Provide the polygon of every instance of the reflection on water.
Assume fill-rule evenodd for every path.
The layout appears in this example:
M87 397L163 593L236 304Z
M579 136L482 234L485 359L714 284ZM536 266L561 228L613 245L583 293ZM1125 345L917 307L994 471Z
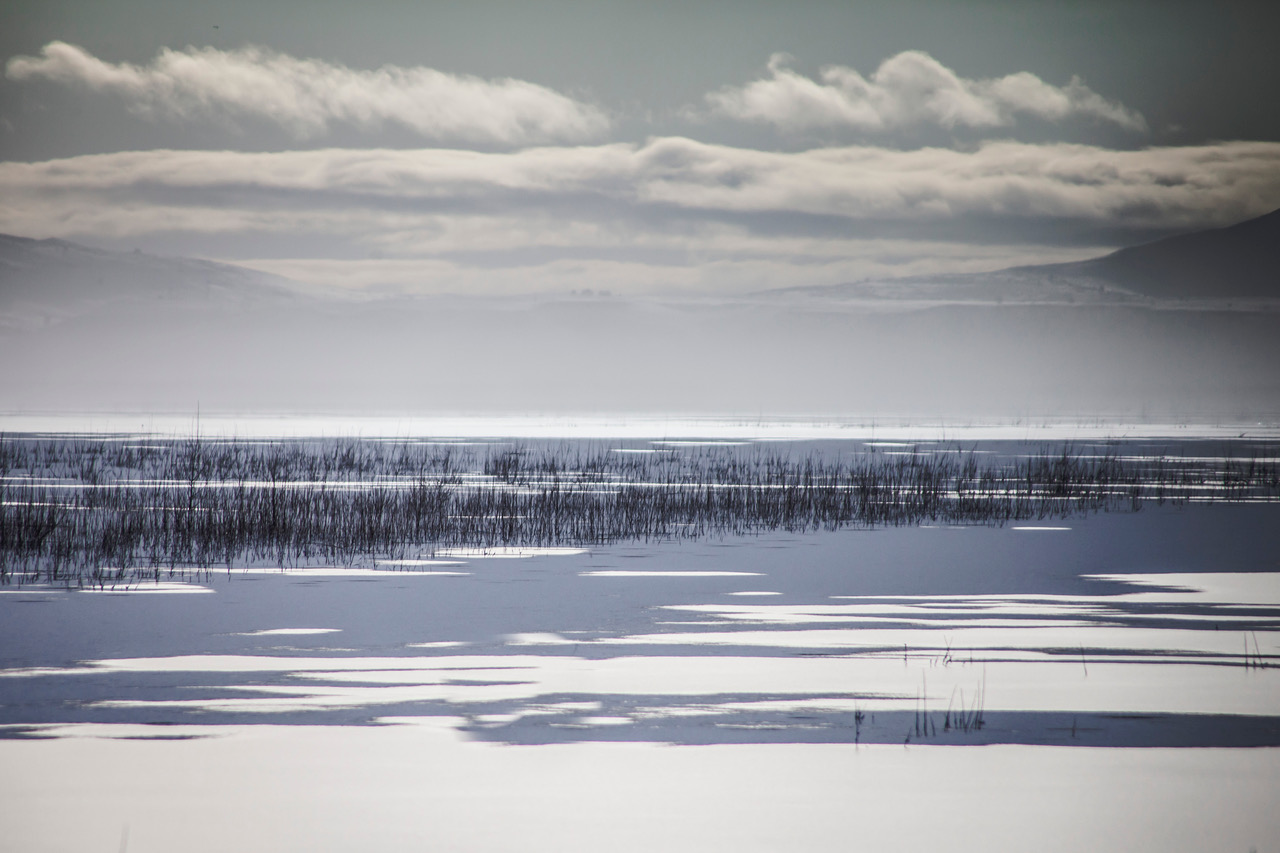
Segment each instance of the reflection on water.
M571 556L588 553L587 549L571 547L539 547L525 546L515 547L492 546L488 547L451 547L439 549L437 553L444 557L459 557L501 559L520 559L543 556Z
M208 587L186 582L173 582L155 581L143 584L114 584L99 586L86 586L77 591L81 593L114 595L137 594L175 594L198 593L211 593L215 590Z
M320 850L408 850L429 849L488 851L736 851L754 853L783 849L836 853L856 844L879 850L1122 850L1149 853L1263 849L1276 836L1273 804L1276 750L1065 749L1018 745L968 749L792 743L727 743L679 748L639 743L578 743L498 748L457 738L454 718L386 716L372 726L173 726L166 742L138 742L166 728L133 724L76 724L47 728L48 740L0 743L7 761L0 789L13 808L6 812L6 841L18 850L119 850L125 825L129 851ZM547 705L548 718L578 713L577 721L554 728L569 738L583 731L628 733L638 725L584 703ZM765 729L734 728L724 732L758 738Z
M682 742L809 739L860 742L964 736L971 740L1045 742L1064 738L1062 714L1074 715L1069 741L1140 742L1135 726L1081 726L1078 715L1231 715L1272 720L1280 657L1280 576L1249 554L1266 554L1273 483L1212 508L1153 511L1157 532L1142 533L1147 517L1073 515L1066 524L1050 503L1006 527L959 527L924 508L921 527L817 533L811 523L750 538L723 532L698 544L663 535L644 543L566 545L547 535L538 544L432 545L377 557L274 566L266 552L224 567L119 563L94 571L91 583L4 586L5 603L44 606L50 626L74 611L60 638L83 650L69 658L28 643L0 672L0 725L88 722L234 722L246 716L287 723L366 723L387 715L460 718L475 737L531 742L600 737ZM853 453L932 455L975 451L903 428L829 438L830 425L813 425L824 439L777 445L750 470L764 479L738 498L766 513L815 499L804 466L784 501L771 478L796 459L841 459ZM778 437L770 428L719 423L689 437L630 439L609 450L684 459L698 475L670 497L712 506L716 492L737 487L742 460L719 450ZM1197 465L1221 462L1246 449L1254 460L1275 457L1267 438L1177 442L1153 437L1096 445L1100 457L1139 460L1154 482L1166 475L1165 460L1186 467L1184 491L1220 500L1231 484L1204 479ZM625 471L524 470L519 443L506 443L479 471L432 459L450 482L506 495L561 484L608 503ZM377 488L416 489L429 501L421 473L371 478L355 445L328 447L344 474L329 487L370 491L370 507L382 506ZM170 647L175 627L131 639L113 656L77 639L79 620L114 619L118 637L133 638L135 625L176 620L188 628L179 652ZM1194 571L1139 571L1156 538L1182 539ZM919 578L910 592L862 585L867 553L882 569ZM1252 550L1223 564L1219 523L1232 518ZM489 514L449 516L458 524L535 524L540 520L496 509ZM1023 440L981 448L1012 458L1058 459ZM1280 741L1274 724L1225 726L1258 742ZM465 447L486 433L461 423L441 447ZM128 618L111 602L173 598ZM210 479L200 485L229 490L276 482ZM965 474L943 497L962 501L971 485ZM966 566L968 590L948 589L957 566ZM1192 720L1169 742L1199 742ZM643 502L630 511L647 530L644 514L662 509ZM125 445L143 454L152 443L134 434ZM387 453L422 441L393 439ZM591 703L591 713L573 711L567 703ZM55 470L46 485L67 485ZM176 601L210 601L179 610ZM24 472L5 473L20 488Z
M77 694L73 681L93 686L82 693L81 713L174 723L256 718L291 722L364 721L414 714L455 719L472 737L526 743L611 739L697 743L771 741L1135 744L1150 740L1175 746L1230 742L1280 745L1275 699L1280 689L1280 575L1273 573L1086 575L1100 589L1087 594L833 595L821 602L796 602L784 591L728 590L728 595L781 598L781 603L665 603L651 608L650 632L560 630L509 632L489 654L458 654L465 642L449 639L410 643L392 657L300 650L293 654L204 654L98 659L70 666L13 668L0 672L0 695L22 694L24 682L47 692ZM673 580L663 594L678 595L688 582L721 583L765 573L725 570L574 570L567 566L562 579L609 577ZM317 638L343 629L298 627L235 632L242 637ZM352 570L284 572L331 579L405 577L404 573ZM56 726L10 727L10 735L57 736ZM471 577L487 560L528 554L483 553L462 577ZM665 619L663 613L692 615L693 622Z
M238 636L279 636L310 635L334 633L340 632L342 629L328 628L279 628L277 629L268 629L246 632L240 632Z
M652 577L675 578L684 577L688 578L699 577L727 577L758 576L762 573L752 572L718 571L668 571L654 570L650 571L642 570L599 570L578 573L584 577L615 577L619 578L638 577Z
M1278 836L1272 804L1280 733L1280 503L1232 503L1030 520L1015 527L949 528L944 518L922 527L776 533L565 548L460 548L301 567L124 566L85 591L56 584L0 587L0 799L6 840L16 849L101 849L116 846L125 823L129 849L418 849L425 838L434 849L848 849L853 838L875 849L1250 849ZM881 452L914 452L917 435L879 428L862 435ZM654 443L654 449L701 453L697 441ZM726 426L710 443L745 439ZM1170 452L1164 439L1134 455Z

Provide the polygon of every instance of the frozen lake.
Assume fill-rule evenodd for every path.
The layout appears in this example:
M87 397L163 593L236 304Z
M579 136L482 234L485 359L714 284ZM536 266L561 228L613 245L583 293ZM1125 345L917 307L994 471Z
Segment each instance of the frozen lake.
M83 589L45 581L0 585L0 824L11 850L450 850L809 850L957 848L964 849L1273 850L1280 835L1273 803L1280 784L1280 502L1211 500L989 525L927 524L552 547L444 548L426 557L288 568L242 564ZM1197 438L1149 435L1109 446L1122 455L1208 459L1240 450L1223 429L1212 447ZM689 452L703 442L758 442L761 437L728 429L606 438L625 451ZM798 436L824 454L911 452L925 438L903 427L894 435ZM970 436L974 451L1011 454L1024 436ZM480 429L448 434L454 440L485 441ZM1250 452L1275 455L1267 435Z

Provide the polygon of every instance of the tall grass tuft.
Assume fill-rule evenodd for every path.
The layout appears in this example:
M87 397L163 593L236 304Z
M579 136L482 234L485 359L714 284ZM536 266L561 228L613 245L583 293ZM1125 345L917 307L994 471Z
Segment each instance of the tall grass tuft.
M102 586L128 578L176 576L197 569L253 563L287 566L429 556L446 547L597 545L627 540L658 541L721 535L934 523L996 525L1090 512L1138 509L1145 501L1274 500L1280 495L1280 477L1273 452L1250 458L1122 455L1117 448L1090 456L1059 446L1025 454L982 454L951 447L891 455L870 448L851 453L779 451L774 445L684 447L632 454L599 442L544 442L476 447L433 442L342 439L273 441L0 435L0 583L35 581Z

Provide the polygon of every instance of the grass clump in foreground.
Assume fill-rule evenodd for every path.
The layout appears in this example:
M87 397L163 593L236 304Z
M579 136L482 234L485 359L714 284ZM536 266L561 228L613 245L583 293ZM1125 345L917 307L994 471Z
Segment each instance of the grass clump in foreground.
M0 583L40 581L92 586L185 573L191 567L330 564L431 555L441 548L587 545L763 532L942 523L992 525L1140 506L1143 501L1273 500L1280 495L1280 475L1272 451L1246 458L1123 455L1117 450L1087 456L1062 446L1025 454L983 454L952 447L889 455L872 449L794 453L768 445L683 447L638 453L593 442L550 442L475 447L436 442L339 439L274 441L0 436Z

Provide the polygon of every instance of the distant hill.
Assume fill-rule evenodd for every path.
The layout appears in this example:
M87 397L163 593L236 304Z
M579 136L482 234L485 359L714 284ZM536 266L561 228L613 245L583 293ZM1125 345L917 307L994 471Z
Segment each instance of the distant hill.
M1010 268L987 273L961 273L881 279L845 284L778 289L713 301L799 306L809 302L825 310L837 304L855 308L863 304L897 311L944 305L1135 306L1173 301L1185 307L1277 310L1280 305L1280 214L1280 210L1232 226L1170 237L1085 261ZM273 306L301 309L298 298L303 292L319 298L338 294L259 271L211 261L96 249L59 239L38 240L0 234L0 327L36 327L109 309L114 313L140 302L169 312L217 307L231 310ZM308 300L314 309L331 300Z
M310 298L288 291L289 281L224 264L91 249L64 242L0 238L0 421L5 411L162 411L405 413L647 413L823 415L985 420L1042 416L1273 420L1280 415L1280 336L1275 333L1279 301L1167 300L1123 290L1101 279L1108 266L1085 273L1049 268L819 289L705 299L597 299L436 296L366 299Z
M1228 227L1175 236L1118 251L1098 259L1059 266L1064 273L1100 280L1149 296L1183 299L1258 298L1267 299L1280 298L1280 209L1265 215Z
M1188 307L1221 308L1229 305L1239 310L1265 306L1271 311L1280 304L1280 209L1266 215L1228 227L1179 235L1116 251L1101 257L1077 262L1015 267L984 273L940 274L872 280L843 284L779 289L757 294L768 300L799 298L822 301L897 303L904 306L946 304L1133 305L1174 301Z
M195 259L162 257L139 252L117 252L92 248L59 239L39 240L0 234L0 325L39 325L90 312L106 306L139 301L204 304L252 303L264 300L280 300L298 286L282 277L230 265Z

